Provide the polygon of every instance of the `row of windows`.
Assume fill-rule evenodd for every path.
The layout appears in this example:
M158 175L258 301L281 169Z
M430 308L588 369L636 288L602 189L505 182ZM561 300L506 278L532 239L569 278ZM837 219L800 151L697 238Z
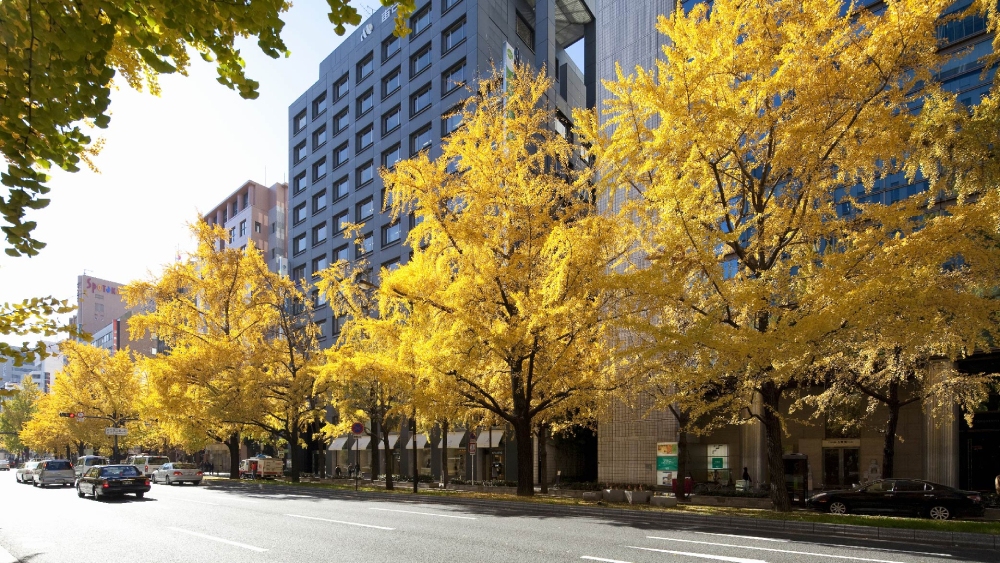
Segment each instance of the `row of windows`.
M381 247L386 247L398 243L401 238L401 227L399 221L394 221L381 227ZM374 232L368 232L361 235L361 242L355 247L355 258L361 258L374 250ZM325 222L312 229L312 245L321 244L327 240L327 227ZM305 251L308 243L308 233L303 233L293 238L293 255L297 255ZM314 276L329 265L325 254L314 259L312 263ZM349 259L348 251L349 245L344 245L334 250L333 261ZM342 231L347 222L347 213L346 211L333 218L333 223L341 229L338 233ZM304 277L304 265L293 268L292 278L297 280Z
M441 41L442 54L448 53L462 43L467 37L466 22L464 15L442 32ZM411 79L430 66L432 61L432 45L430 40L410 57L410 75ZM430 25L431 6L429 2L426 7L418 11L411 19L411 41ZM374 53L370 52L357 63L356 72L356 81L359 85L374 72ZM391 34L382 44L383 65L400 51L401 40ZM399 88L400 70L398 66L382 80L382 94L384 98ZM346 73L333 84L334 104L343 99L349 94L349 77ZM311 108L312 119L316 119L328 109L328 97L325 91L312 101ZM305 108L293 118L293 130L296 135L305 129L308 120L307 110ZM359 115L371 108L372 91L370 87L358 100ZM362 109L366 103L368 109Z

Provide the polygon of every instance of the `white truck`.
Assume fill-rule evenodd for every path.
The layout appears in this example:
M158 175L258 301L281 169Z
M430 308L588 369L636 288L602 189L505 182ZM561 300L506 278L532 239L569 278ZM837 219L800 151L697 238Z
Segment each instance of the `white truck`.
M282 459L267 457L253 457L241 461L239 467L239 477L245 479L274 479L283 475L283 470L284 464Z

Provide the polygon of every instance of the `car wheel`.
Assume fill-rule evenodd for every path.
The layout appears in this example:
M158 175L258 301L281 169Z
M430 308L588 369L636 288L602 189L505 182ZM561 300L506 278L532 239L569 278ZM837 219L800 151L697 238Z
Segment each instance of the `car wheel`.
M931 519L938 520L947 520L952 516L948 508L944 506L932 506L928 511L928 515Z
M137 499L143 499L144 497L144 492L136 492L135 495Z
M39 485L38 481L32 480L32 486L34 487L38 487Z
M86 496L85 493L83 493L82 489L81 489L78 484L76 487L77 492L77 496L80 498L84 498Z
M174 484L169 476L166 476L165 478L165 482L168 486L172 486Z
M835 514L842 515L848 513L848 509L847 505L843 502L839 501L833 501L830 505L828 509L831 514Z

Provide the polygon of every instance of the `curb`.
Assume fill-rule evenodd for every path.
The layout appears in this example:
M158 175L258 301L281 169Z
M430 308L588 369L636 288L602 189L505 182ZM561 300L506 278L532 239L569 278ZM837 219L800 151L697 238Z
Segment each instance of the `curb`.
M361 499L365 498L430 504L461 505L485 508L501 513L515 511L543 516L564 516L568 513L601 518L611 517L636 523L643 523L706 526L707 527L818 535L830 538L868 539L947 546L967 549L988 550L1000 550L1000 535L855 525L847 524L835 524L729 516L688 514L669 511L633 510L627 508L550 505L512 500L500 501L460 497L419 496L415 498L396 493L356 491L316 488L311 491L322 493L326 496L337 496Z

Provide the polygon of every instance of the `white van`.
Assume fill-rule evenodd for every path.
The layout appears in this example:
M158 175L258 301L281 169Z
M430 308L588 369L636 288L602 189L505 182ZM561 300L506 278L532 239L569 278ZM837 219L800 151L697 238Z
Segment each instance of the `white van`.
M110 463L109 459L103 456L87 455L78 458L74 464L75 477L78 478L91 467L102 465L109 465Z
M139 454L141 455L131 456L127 459L126 464L136 466L143 475L143 476L150 477L154 471L158 470L163 464L170 463L169 458L162 456L152 456L148 454Z

